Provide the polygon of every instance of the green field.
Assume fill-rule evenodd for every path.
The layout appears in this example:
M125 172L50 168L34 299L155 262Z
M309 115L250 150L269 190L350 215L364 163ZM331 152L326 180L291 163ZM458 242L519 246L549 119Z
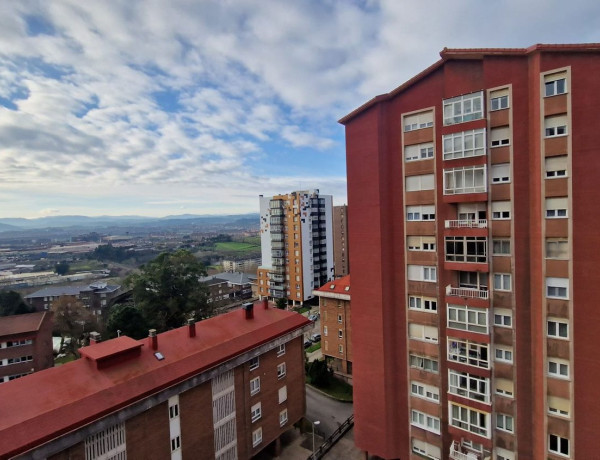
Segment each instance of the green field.
M215 244L215 250L222 252L234 252L243 253L256 252L260 252L260 245L246 242L219 242Z

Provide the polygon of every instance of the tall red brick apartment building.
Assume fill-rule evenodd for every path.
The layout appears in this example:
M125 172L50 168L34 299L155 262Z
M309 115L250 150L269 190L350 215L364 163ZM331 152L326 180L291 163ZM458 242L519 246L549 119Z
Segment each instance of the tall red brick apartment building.
M353 278L352 314L356 444L360 449L386 458L521 459L597 458L600 427L600 400L596 392L600 376L600 359L596 352L600 321L600 231L600 150L596 137L600 127L600 44L536 45L526 49L443 49L440 60L392 92L376 97L339 121L346 126L350 241Z

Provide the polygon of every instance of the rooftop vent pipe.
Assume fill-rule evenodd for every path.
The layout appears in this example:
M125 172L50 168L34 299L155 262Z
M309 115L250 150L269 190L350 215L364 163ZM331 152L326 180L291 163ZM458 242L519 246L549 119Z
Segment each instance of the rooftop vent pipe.
M150 329L149 332L149 337L151 340L151 346L153 350L157 350L158 348L158 342L156 329Z
M242 308L245 312L245 318L248 319L253 319L253 304L254 303L250 302L242 305Z

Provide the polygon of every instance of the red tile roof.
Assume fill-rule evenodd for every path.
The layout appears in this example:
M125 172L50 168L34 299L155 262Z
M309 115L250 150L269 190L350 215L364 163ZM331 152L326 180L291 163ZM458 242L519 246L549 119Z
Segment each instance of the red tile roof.
M389 93L379 95L368 101L337 121L342 124L347 123L361 113L380 102L390 99L399 93L405 90L442 66L447 60L456 59L483 59L484 56L495 55L526 55L537 52L600 52L600 43L586 43L582 44L536 44L527 48L472 48L458 49L444 48L440 53L441 59L423 71L413 77Z
M124 337L81 348L82 359L57 367L38 372L0 385L0 458L21 453L115 411L156 392L214 367L275 338L312 323L301 315L274 308L264 309L261 302L254 306L254 319L246 320L244 310L238 310L196 323L196 336L190 339L187 325L158 335L158 351L164 356L164 360L157 360L149 338L138 341ZM112 358L119 354L121 359L111 361L111 365L98 370L97 361ZM127 351L141 349L139 354Z
M50 314L47 312L38 312L34 313L10 316L4 317L0 317L0 336L15 335L39 330L45 316Z
M325 284L318 289L313 291L314 295L328 297L343 298L349 300L350 298L350 275L331 281Z

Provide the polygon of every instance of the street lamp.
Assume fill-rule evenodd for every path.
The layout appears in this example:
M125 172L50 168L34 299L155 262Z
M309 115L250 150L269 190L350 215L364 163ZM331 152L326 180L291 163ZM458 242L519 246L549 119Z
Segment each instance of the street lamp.
M312 434L313 460L315 456L315 426L318 426L320 423L321 422L317 420L313 422L312 423Z

